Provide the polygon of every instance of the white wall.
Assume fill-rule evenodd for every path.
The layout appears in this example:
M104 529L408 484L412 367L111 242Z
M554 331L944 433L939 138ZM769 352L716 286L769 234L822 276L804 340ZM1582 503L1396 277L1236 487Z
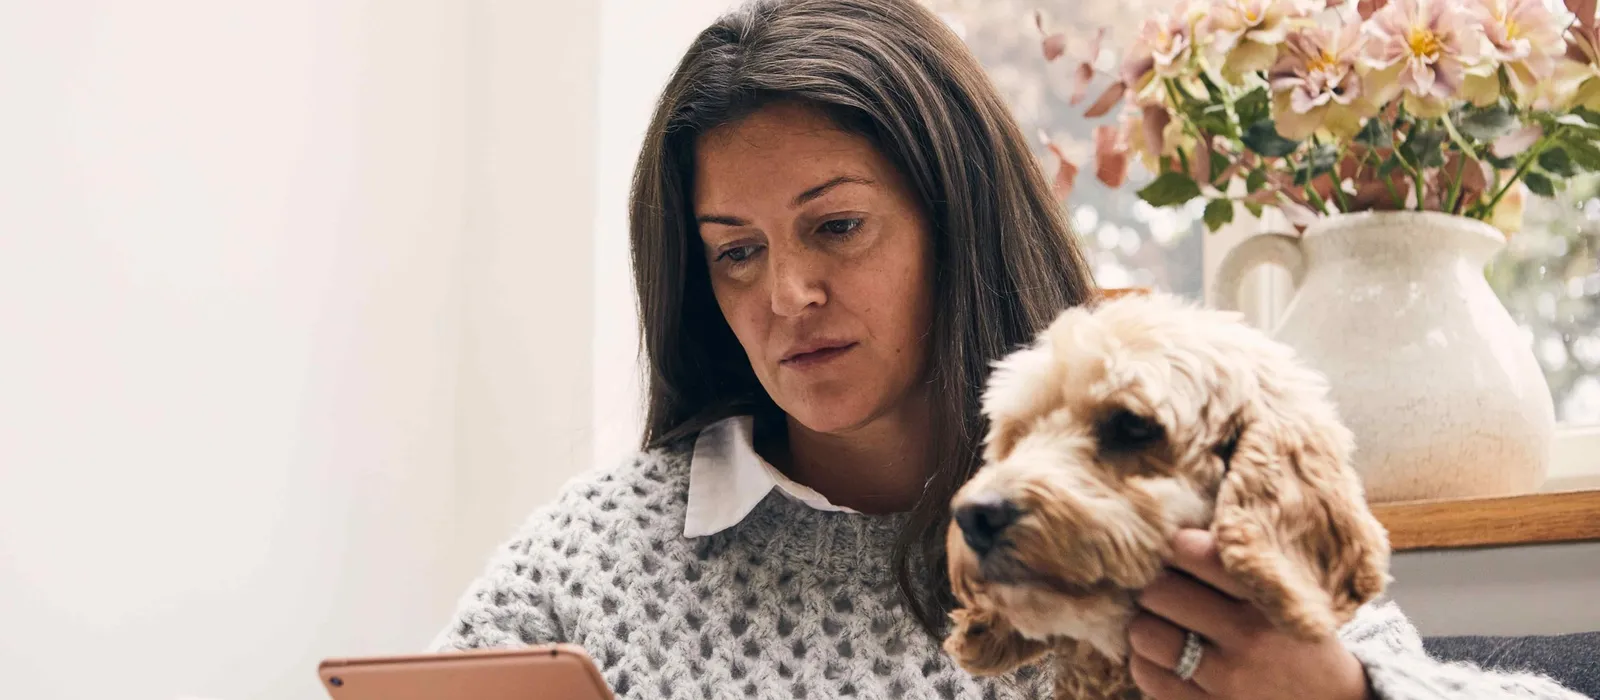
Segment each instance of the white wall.
M596 96L600 6L590 2L528 2L524 0L472 0L470 9L468 89L472 104L467 125L468 177L463 277L465 320L459 379L457 471L459 527L449 581L460 589L482 568L489 554L535 506L545 503L575 472L592 466L590 422L595 323L594 287L595 154L598 143Z
M590 3L428 0L148 0L140 3L75 1L0 4L0 440L0 698L317 698L314 667L321 657L419 650L444 621L463 583L515 520L571 472L588 464L592 291L594 36L599 10Z
M601 4L601 45L598 99L599 135L596 188L594 273L595 329L595 366L593 392L593 451L595 464L609 466L637 449L642 421L640 351L628 245L627 202L634 163L660 91L695 35L737 2L732 0L604 0Z

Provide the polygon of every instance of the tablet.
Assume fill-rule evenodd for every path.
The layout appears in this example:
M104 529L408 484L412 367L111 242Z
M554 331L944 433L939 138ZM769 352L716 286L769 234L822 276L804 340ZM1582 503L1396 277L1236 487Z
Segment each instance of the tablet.
M615 700L592 661L582 648L570 645L548 645L515 650L466 651L436 654L325 660L319 667L319 677L332 700Z

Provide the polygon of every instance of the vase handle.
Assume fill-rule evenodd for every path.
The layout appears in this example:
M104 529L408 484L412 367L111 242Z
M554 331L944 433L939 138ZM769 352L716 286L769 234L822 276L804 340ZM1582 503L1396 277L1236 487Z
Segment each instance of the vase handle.
M1213 304L1223 310L1240 311L1239 293L1243 280L1250 271L1263 264L1273 264L1284 268L1290 273L1293 287L1298 288L1304 276L1305 268L1304 255L1297 237L1275 233L1262 233L1244 240L1229 250L1221 262L1211 287Z

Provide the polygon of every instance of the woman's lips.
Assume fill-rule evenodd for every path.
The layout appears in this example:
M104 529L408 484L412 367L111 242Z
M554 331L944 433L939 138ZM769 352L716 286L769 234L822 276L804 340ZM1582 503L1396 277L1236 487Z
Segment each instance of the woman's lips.
M858 343L849 343L844 345L822 348L815 350L795 354L781 361L782 365L789 368L803 370L819 367L844 355L856 347Z

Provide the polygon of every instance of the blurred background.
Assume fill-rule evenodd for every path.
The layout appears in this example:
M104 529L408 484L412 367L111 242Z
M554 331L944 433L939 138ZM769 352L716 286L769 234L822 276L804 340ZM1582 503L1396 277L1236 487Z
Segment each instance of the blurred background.
M1573 425L1600 424L1600 198L1600 180L1591 177L1576 181L1555 200L1531 199L1524 230L1513 239L1488 272L1490 283L1533 344L1552 390L1558 420ZM1120 60L1112 49L1130 43L1141 19L1173 6L1176 0L1123 0L1085 3L1056 0L924 0L942 13L984 64L1028 135L1040 134L1035 146L1042 165L1053 169L1055 161L1043 145L1046 134L1083 163L1091 162L1093 126L1113 119L1085 120L1080 117L1088 103L1069 104L1075 82L1071 67L1086 54L1100 28L1108 30L1103 50L1094 59L1099 71L1114 71ZM1130 184L1114 191L1104 187L1086 166L1070 201L1074 223L1091 255L1099 281L1106 286L1152 286L1201 299L1208 259L1220 259L1221 249L1235 238L1224 234L1208 236L1202 223L1200 201L1187 211L1156 210L1134 194L1150 176L1135 166ZM1051 64L1043 59L1033 13L1042 10L1048 30L1066 34L1066 57Z
M426 646L493 547L577 470L622 459L638 439L636 337L626 247L625 204L632 163L656 93L692 35L732 3L727 0L279 0L99 2L0 3L0 622L0 698L318 698L315 665L322 657L415 652ZM1563 420L1600 423L1599 207L1593 182L1537 208L1537 216L1490 274L1545 363ZM1158 212L1085 176L1070 205L1103 284L1159 287L1198 297L1212 250L1197 214ZM991 70L1029 132L1086 143L1090 129L1066 105L1068 67L1042 61L1027 1L931 0ZM1053 5L1057 19L1130 28L1154 1Z

